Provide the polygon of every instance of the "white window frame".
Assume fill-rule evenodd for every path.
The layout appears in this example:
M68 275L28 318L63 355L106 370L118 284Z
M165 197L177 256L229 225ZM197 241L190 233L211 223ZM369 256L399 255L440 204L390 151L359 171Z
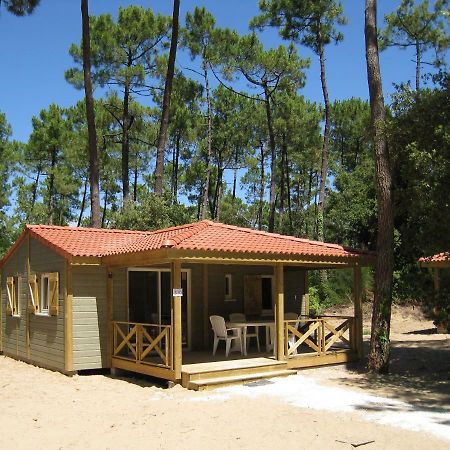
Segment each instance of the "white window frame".
M225 274L224 296L225 301L231 301L233 298L232 279L233 278L231 273L226 273L228 274Z
M42 273L40 277L40 284L39 307L39 311L38 315L49 316L50 314L50 274L46 273ZM48 295L44 296L44 285L48 286L47 287L47 294ZM44 308L44 300L47 304L48 307Z
M20 275L19 277L18 275L13 277L14 281L14 288L13 286L16 306L16 313L13 312L13 317L20 317Z

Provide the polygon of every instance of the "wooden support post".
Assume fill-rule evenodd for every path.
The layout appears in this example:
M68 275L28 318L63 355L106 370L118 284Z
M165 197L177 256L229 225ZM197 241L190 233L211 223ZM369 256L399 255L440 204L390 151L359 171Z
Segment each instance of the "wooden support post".
M209 338L211 331L210 332L209 313L209 298L208 291L209 287L208 282L208 272L209 274L208 268L209 268L208 264L203 264L203 337L204 347L207 348L209 343Z
M114 348L113 345L113 321L114 317L113 296L113 274L111 268L107 268L106 274L107 276L107 309L108 325L107 329L108 335L108 364L110 369L112 366L112 357Z
M66 261L66 271L65 283L66 287L65 292L64 319L64 340L65 372L73 372L73 297L72 274L72 267L69 261Z
M434 267L433 270L433 275L434 289L434 293L436 297L439 293L440 289L440 274L439 269L438 267Z
M277 360L285 360L284 349L284 279L283 264L277 264L274 269L275 274L276 296L275 302L276 347L275 355Z
M354 339L355 349L357 352L359 358L363 358L363 328L362 305L362 296L361 273L361 267L356 265L353 269L353 277L354 285L353 289L354 305L355 326L354 327Z
M173 343L173 362L174 378L178 380L181 379L182 353L182 318L181 316L182 312L181 305L182 297L172 295L172 321ZM179 260L173 262L171 267L172 283L172 289L181 289L181 264Z

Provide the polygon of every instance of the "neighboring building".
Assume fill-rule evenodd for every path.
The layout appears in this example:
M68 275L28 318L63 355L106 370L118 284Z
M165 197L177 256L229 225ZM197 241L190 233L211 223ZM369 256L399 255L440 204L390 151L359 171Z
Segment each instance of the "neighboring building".
M261 316L273 321L275 333L275 356L278 361L291 367L348 361L361 353L362 329L360 267L373 264L373 253L347 249L341 246L263 232L206 221L151 232L31 225L27 227L0 263L1 277L1 322L0 349L4 354L41 366L67 373L88 369L120 368L181 382L182 359L191 360L205 350L211 351L213 337L209 321L209 315L227 316L234 312L244 313L249 317ZM307 270L321 268L353 268L355 283L355 316L341 319L341 326L333 325L324 318L308 318ZM291 351L286 339L300 324L284 321L284 311L302 314L302 331L296 331L297 346ZM314 360L302 358L296 353L300 345L307 346ZM344 351L333 350L338 343L349 345Z

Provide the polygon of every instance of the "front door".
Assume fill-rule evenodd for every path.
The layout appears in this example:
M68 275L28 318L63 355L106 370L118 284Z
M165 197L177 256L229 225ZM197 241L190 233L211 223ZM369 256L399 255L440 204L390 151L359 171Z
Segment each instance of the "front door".
M129 305L129 322L163 325L167 325L171 324L171 303L172 299L171 286L171 274L170 270L164 269L130 269L128 273ZM188 304L189 300L189 271L183 269L181 272L183 294L182 301L182 337L184 346L189 346L189 309Z

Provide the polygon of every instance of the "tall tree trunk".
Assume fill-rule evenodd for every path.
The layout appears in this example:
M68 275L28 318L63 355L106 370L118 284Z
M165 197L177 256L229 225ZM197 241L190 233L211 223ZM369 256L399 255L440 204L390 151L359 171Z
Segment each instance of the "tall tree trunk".
M233 182L232 197L232 201L234 202L236 198L237 179L238 165L238 148L236 148L235 155L234 163L233 176Z
M100 190L99 183L100 183L96 128L95 121L94 102L91 75L90 35L89 26L88 0L81 0L82 26L83 67L86 113L88 132L89 165L90 200L91 214L90 223L91 227L99 228L101 224L100 219Z
M55 207L54 190L54 181L55 179L54 172L57 162L57 149L53 149L51 155L51 164L49 180L48 197L49 195L48 202L48 222L50 225L54 224L54 211Z
M173 204L177 204L178 182L179 161L181 146L181 139L179 133L176 138L175 145L173 152L173 160L172 183L172 200Z
M268 91L267 83L264 84L265 105L268 129L270 150L271 154L271 171L269 205L269 216L268 231L273 233L274 229L275 219L276 197L276 149L275 136L273 128L273 123L269 92Z
M319 197L317 215L318 239L320 241L324 241L324 214L325 192L328 169L328 159L330 134L331 120L330 103L326 79L325 62L324 50L323 43L320 41L319 47L320 71L322 90L324 102L325 116L325 124L322 151L322 159L320 179Z
M165 84L162 108L162 114L158 140L156 161L155 174L155 194L162 197L163 189L164 156L169 122L170 103L175 68L175 64L178 41L179 27L179 18L180 0L174 0L173 5L172 28L172 32L168 63Z
M280 176L280 191L279 214L279 221L278 219L279 226L279 230L282 230L284 220L285 208L285 198L286 194L285 183L285 174L284 170L285 162L285 147L286 141L285 134L283 134L282 139L281 149Z
M123 204L125 208L129 200L129 135L130 121L129 112L130 92L130 88L128 82L124 89L123 105L122 126L122 186Z
M286 195L288 210L289 230L289 234L293 234L292 212L291 197L291 184L289 164L288 150L286 141L286 137L283 147L284 157L284 169L286 184Z
M389 341L392 295L393 261L393 218L391 181L391 171L385 133L385 111L378 52L376 16L377 4L376 0L366 0L365 11L365 36L367 69L373 132L378 214L377 254L375 278L375 294L373 306L372 325L372 331L369 356L369 370L373 372L386 373L389 368L389 360L390 346Z
M133 201L136 202L137 200L137 196L138 176L138 166L139 152L136 152L135 159L134 171L133 188Z
M417 40L416 42L416 92L418 92L420 88L420 80L421 52L420 44Z
M26 222L28 223L29 222L31 217L33 217L33 212L36 201L39 184L39 181L41 173L41 167L38 167L38 171L37 172L35 181L32 186L32 196L31 205L26 217Z
M258 217L258 230L262 230L262 225L263 207L265 188L265 172L264 167L265 163L264 152L264 145L261 141L260 148L260 187L259 194Z
M214 203L214 219L218 221L220 220L221 205L221 201L223 192L223 174L224 170L223 167L218 167L218 172L217 176L218 176L216 187L215 198Z
M108 190L106 189L105 191L104 198L102 215L101 222L101 227L103 228L105 225L106 216L108 200Z
M207 103L207 148L206 171L206 178L204 188L203 197L202 215L201 217L203 221L206 217L209 199L209 190L211 174L212 141L212 118L211 101L209 81L207 67L205 62L204 65L204 74L205 84Z
M82 218L84 213L85 206L87 193L87 177L84 182L84 184L82 200L80 208L80 211L77 224L77 227L80 227L81 225Z

